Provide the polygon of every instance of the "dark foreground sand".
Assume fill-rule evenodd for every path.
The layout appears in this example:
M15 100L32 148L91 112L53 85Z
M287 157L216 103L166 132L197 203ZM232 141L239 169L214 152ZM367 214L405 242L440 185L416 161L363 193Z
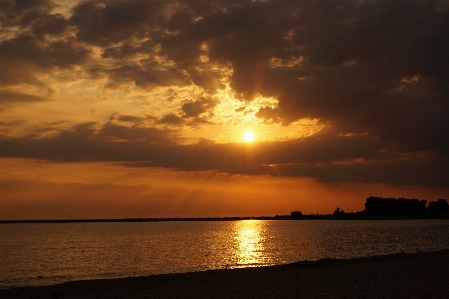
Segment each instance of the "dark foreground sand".
M187 298L449 298L449 250L434 252L406 253L346 260L325 259L314 262L299 262L287 265L255 268L218 270L193 273L158 275L144 277L71 282L50 286L23 288L0 290L0 299L13 298L17 299L46 298Z

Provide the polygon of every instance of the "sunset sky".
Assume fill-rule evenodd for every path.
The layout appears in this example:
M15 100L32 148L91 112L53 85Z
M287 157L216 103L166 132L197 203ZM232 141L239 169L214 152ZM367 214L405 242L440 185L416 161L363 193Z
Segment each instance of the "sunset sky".
M202 1L131 0L103 1L0 0L0 219L33 219L143 217L268 216L300 210L304 213L332 213L338 205L345 211L363 211L365 199L370 196L418 198L430 201L449 197L449 0L344 1L332 0ZM254 141L245 141L244 132L253 132Z

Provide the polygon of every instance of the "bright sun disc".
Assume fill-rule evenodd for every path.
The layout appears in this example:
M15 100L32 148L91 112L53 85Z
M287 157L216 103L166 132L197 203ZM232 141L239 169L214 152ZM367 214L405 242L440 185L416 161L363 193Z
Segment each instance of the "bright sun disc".
M252 142L254 139L254 134L252 132L248 131L244 133L243 137L246 142Z

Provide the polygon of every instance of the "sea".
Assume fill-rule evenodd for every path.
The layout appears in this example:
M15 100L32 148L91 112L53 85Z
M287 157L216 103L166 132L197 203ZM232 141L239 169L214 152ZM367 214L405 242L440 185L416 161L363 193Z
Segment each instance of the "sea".
M0 225L0 289L28 286L50 285L69 281L113 278L210 270L215 269L268 266L306 260L311 261L327 258L343 259L405 252L430 251L449 249L449 220L243 220L236 221L117 222L103 223L13 223Z

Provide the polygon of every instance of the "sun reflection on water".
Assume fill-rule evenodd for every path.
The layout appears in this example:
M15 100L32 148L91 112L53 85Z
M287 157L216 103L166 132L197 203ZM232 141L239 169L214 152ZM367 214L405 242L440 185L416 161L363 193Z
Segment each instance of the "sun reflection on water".
M235 229L234 240L236 247L235 257L234 257L237 267L248 266L254 266L261 265L266 263L264 256L264 245L265 241L264 230L264 226L266 222L255 220L247 220L243 221L239 221L235 222Z

